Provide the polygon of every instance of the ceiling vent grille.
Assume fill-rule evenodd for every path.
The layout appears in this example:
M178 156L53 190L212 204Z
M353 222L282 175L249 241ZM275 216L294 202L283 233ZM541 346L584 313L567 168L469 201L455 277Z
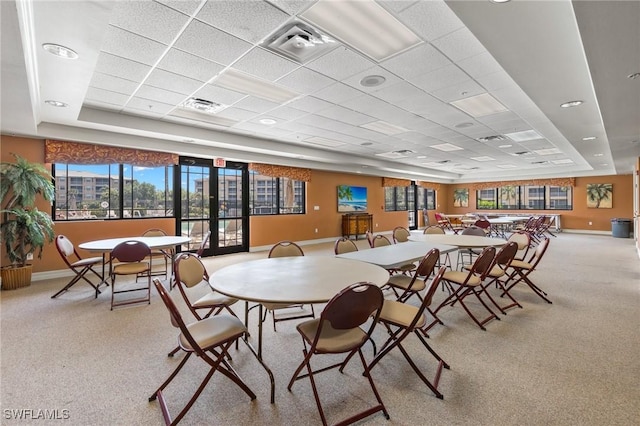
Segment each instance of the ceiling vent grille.
M481 142L488 142L501 141L505 140L505 137L501 135L490 135L492 136L487 136L478 138L477 140Z
M300 21L295 20L282 27L265 40L261 45L265 48L282 55L299 63L303 64L333 49L339 45L335 40Z
M183 108L191 109L200 112L208 114L214 114L221 111L227 107L227 106L207 100L199 98L190 98L182 104Z

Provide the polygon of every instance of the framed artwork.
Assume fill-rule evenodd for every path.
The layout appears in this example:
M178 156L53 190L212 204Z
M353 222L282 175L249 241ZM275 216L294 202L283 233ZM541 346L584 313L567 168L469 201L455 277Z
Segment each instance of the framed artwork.
M461 188L459 189L455 189L453 195L454 199L454 203L453 206L456 207L468 207L469 196L469 192L468 188Z
M367 188L363 187L346 185L338 185L337 190L338 212L365 212L367 209Z
M587 208L612 208L612 196L613 198L612 184L587 184L586 188L587 194Z

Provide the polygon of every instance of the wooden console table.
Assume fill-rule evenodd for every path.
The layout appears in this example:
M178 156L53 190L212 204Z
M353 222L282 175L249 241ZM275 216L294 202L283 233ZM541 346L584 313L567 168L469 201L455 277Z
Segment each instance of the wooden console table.
M342 217L342 235L349 238L353 235L357 241L359 235L364 235L368 231L373 231L372 214L364 213L357 213L353 214L344 214Z

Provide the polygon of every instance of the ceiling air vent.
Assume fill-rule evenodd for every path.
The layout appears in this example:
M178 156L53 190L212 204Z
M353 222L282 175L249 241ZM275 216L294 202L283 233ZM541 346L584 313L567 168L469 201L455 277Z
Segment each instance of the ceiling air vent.
M300 21L295 20L288 23L275 32L262 43L263 47L277 53L303 64L321 55L338 46L337 42L328 36Z
M490 135L492 136L488 136L477 138L478 141L483 142L489 142L500 141L505 140L504 136L498 135Z
M415 151L409 150L397 150L395 151L380 153L375 154L375 155L392 159L403 158L415 153Z
M516 152L511 155L517 156L521 156L533 154L529 151L519 151L521 152Z
M190 98L182 104L183 108L191 109L200 112L208 114L214 114L221 111L228 106L220 104L208 100L197 98Z

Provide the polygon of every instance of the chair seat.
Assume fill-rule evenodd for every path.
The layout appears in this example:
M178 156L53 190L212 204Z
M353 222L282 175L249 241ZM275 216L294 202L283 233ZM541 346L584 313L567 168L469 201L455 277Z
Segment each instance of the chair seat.
M381 312L379 320L393 325L405 328L409 327L414 319L420 308L406 303L390 300L385 300ZM425 316L421 315L415 326L417 328L422 328L426 322Z
M345 330L334 329L330 324L325 324L322 329L321 335L318 341L316 348L319 352L338 353L342 353L347 352L354 348L361 346L367 338L367 334L359 327ZM320 319L309 320L298 325L297 328L304 337L310 343L314 341L316 333L320 323Z
M468 272L460 271L448 271L443 275L443 280L454 282L460 284L464 283L468 276ZM474 275L474 276L470 277L466 284L468 286L475 286L480 285L482 281L481 281L480 277Z
M408 289L411 285L411 280L412 282L413 277L404 275L394 275L389 278L388 284L398 288L404 289ZM425 287L425 282L420 279L416 279L411 287L412 291L422 291Z
M239 336L246 332L246 328L240 319L231 315L221 314L187 325L187 328L198 345L204 349L215 346L236 336ZM181 346L186 350L194 350L182 333L179 338Z
M525 261L519 260L514 259L511 263L511 265L509 266L520 269L524 269L528 270L532 268L533 265L530 263Z
M120 275L125 275L142 273L148 271L149 267L149 262L133 262L131 263L126 263L115 265L113 268L113 274Z
M85 258L72 263L71 264L72 267L84 266L89 265L99 264L103 261L102 257L93 257L89 258Z
M192 304L194 308L207 308L207 307L224 305L229 306L237 302L237 299L213 292L210 292L196 301Z

